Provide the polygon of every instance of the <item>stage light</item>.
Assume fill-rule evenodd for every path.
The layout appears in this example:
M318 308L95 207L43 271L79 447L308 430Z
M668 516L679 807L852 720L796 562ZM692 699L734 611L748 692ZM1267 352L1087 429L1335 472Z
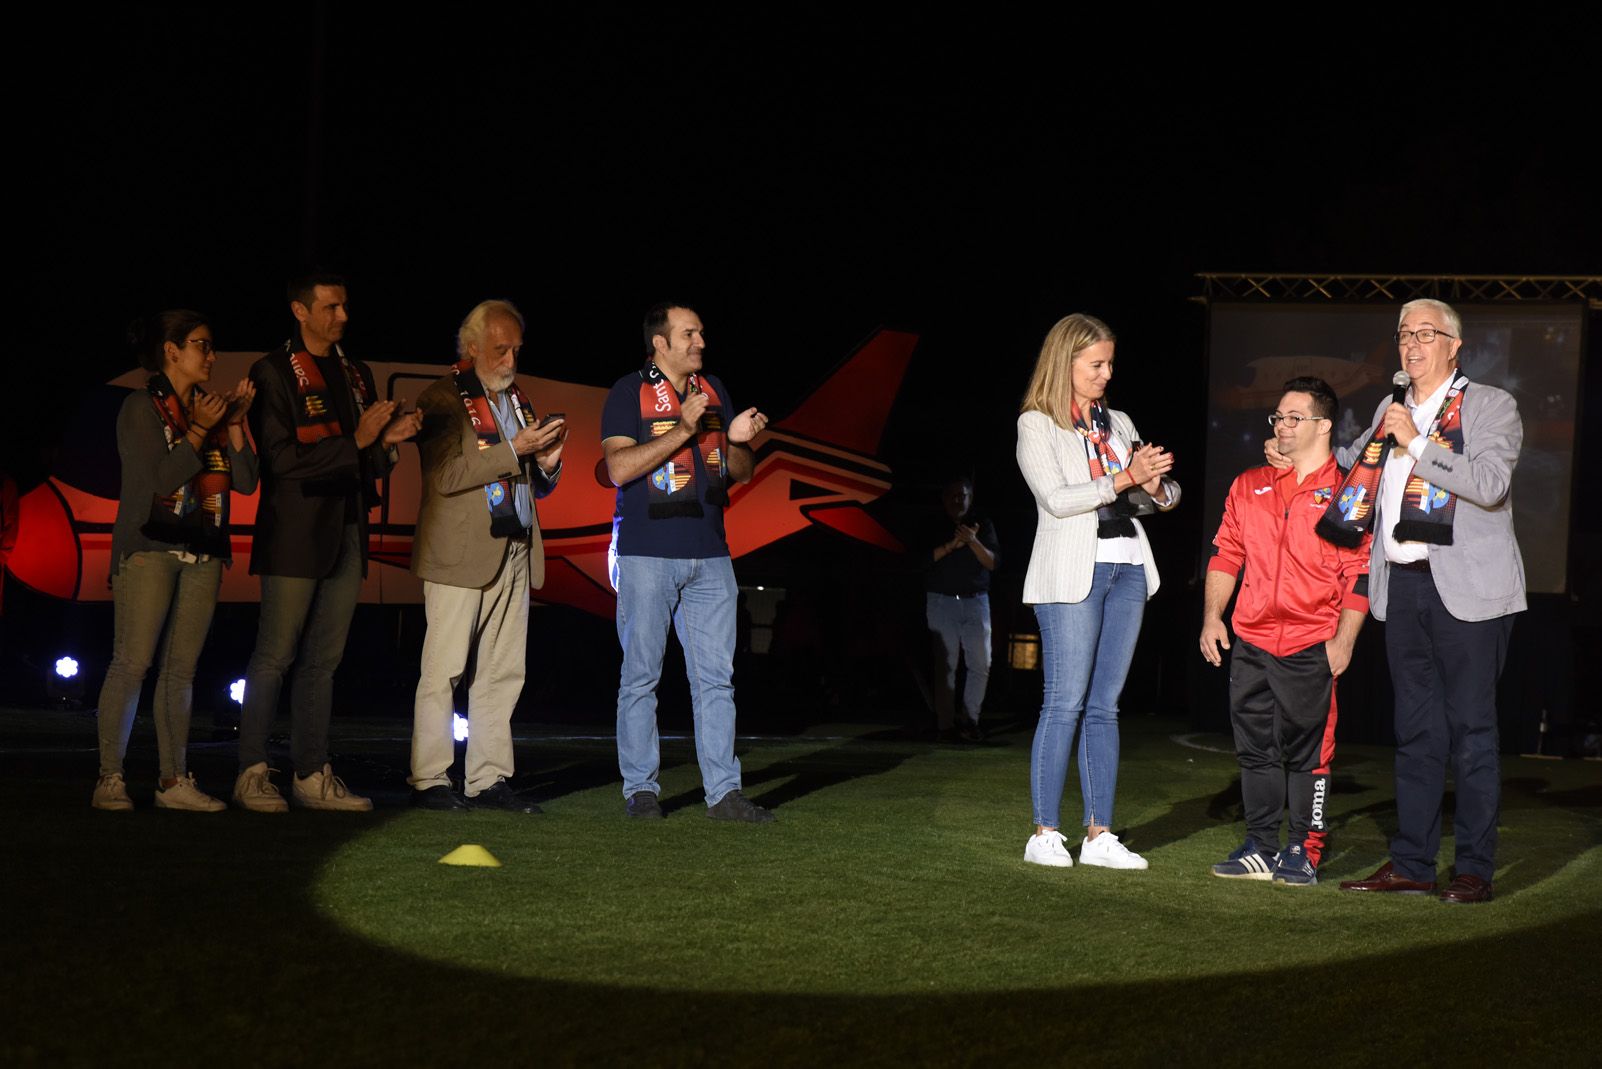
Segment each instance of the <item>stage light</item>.
M468 739L469 733L469 721L458 712L453 715L453 733L456 741L464 741Z
M46 694L51 702L64 709L81 709L85 690L85 679L77 659L67 654L57 658L43 674Z
M234 680L229 686L228 691L230 699L236 703L242 705L244 699L246 683L244 678Z

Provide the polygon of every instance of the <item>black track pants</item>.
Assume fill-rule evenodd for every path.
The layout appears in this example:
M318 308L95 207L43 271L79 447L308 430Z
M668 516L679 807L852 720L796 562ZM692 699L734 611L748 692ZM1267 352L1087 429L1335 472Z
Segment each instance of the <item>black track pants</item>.
M1318 865L1327 835L1327 811L1337 715L1335 685L1323 642L1286 657L1278 657L1238 639L1231 656L1230 675L1231 719L1240 768L1247 833L1265 849L1278 850L1281 815L1289 801L1289 843L1302 843L1309 859Z

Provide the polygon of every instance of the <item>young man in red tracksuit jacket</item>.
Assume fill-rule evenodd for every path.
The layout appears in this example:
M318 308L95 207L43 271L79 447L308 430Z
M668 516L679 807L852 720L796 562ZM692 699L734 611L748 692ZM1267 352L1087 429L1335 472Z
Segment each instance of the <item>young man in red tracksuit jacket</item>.
M1337 714L1335 681L1346 669L1367 609L1369 539L1355 549L1341 549L1320 538L1313 530L1344 478L1332 454L1333 420L1338 410L1334 391L1319 378L1301 377L1288 381L1272 421L1278 447L1294 464L1283 472L1264 465L1239 475L1230 488L1206 579L1200 648L1205 659L1217 667L1231 644L1222 617L1241 571L1245 573L1232 622L1237 641L1230 659L1231 720L1240 766L1247 835L1246 843L1211 870L1219 877L1264 880L1295 886L1314 885L1327 833L1326 818ZM1289 795L1289 844L1279 852L1279 826Z

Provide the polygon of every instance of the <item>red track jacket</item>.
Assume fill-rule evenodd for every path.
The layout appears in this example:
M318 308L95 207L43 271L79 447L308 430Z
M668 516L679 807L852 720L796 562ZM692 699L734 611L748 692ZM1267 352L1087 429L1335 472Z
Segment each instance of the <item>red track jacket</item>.
M1294 468L1281 472L1266 466L1246 471L1235 479L1227 496L1224 516L1214 541L1217 550L1208 567L1235 577L1245 570L1231 622L1237 636L1275 656L1287 656L1334 637L1342 609L1368 612L1367 579L1370 552L1369 537L1357 549L1340 549L1317 536L1313 530L1344 478L1333 458L1298 486Z

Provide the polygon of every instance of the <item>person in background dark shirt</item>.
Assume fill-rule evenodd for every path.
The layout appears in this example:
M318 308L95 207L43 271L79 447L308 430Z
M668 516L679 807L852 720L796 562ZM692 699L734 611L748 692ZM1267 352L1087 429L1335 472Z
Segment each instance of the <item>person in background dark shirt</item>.
M931 549L926 579L926 617L939 657L934 685L937 725L942 738L960 737L974 742L980 738L979 720L991 662L991 622L988 598L990 575L998 562L998 541L992 523L972 515L973 480L961 475L945 484L941 497L949 534ZM961 716L956 713L955 690L959 657L967 664Z

